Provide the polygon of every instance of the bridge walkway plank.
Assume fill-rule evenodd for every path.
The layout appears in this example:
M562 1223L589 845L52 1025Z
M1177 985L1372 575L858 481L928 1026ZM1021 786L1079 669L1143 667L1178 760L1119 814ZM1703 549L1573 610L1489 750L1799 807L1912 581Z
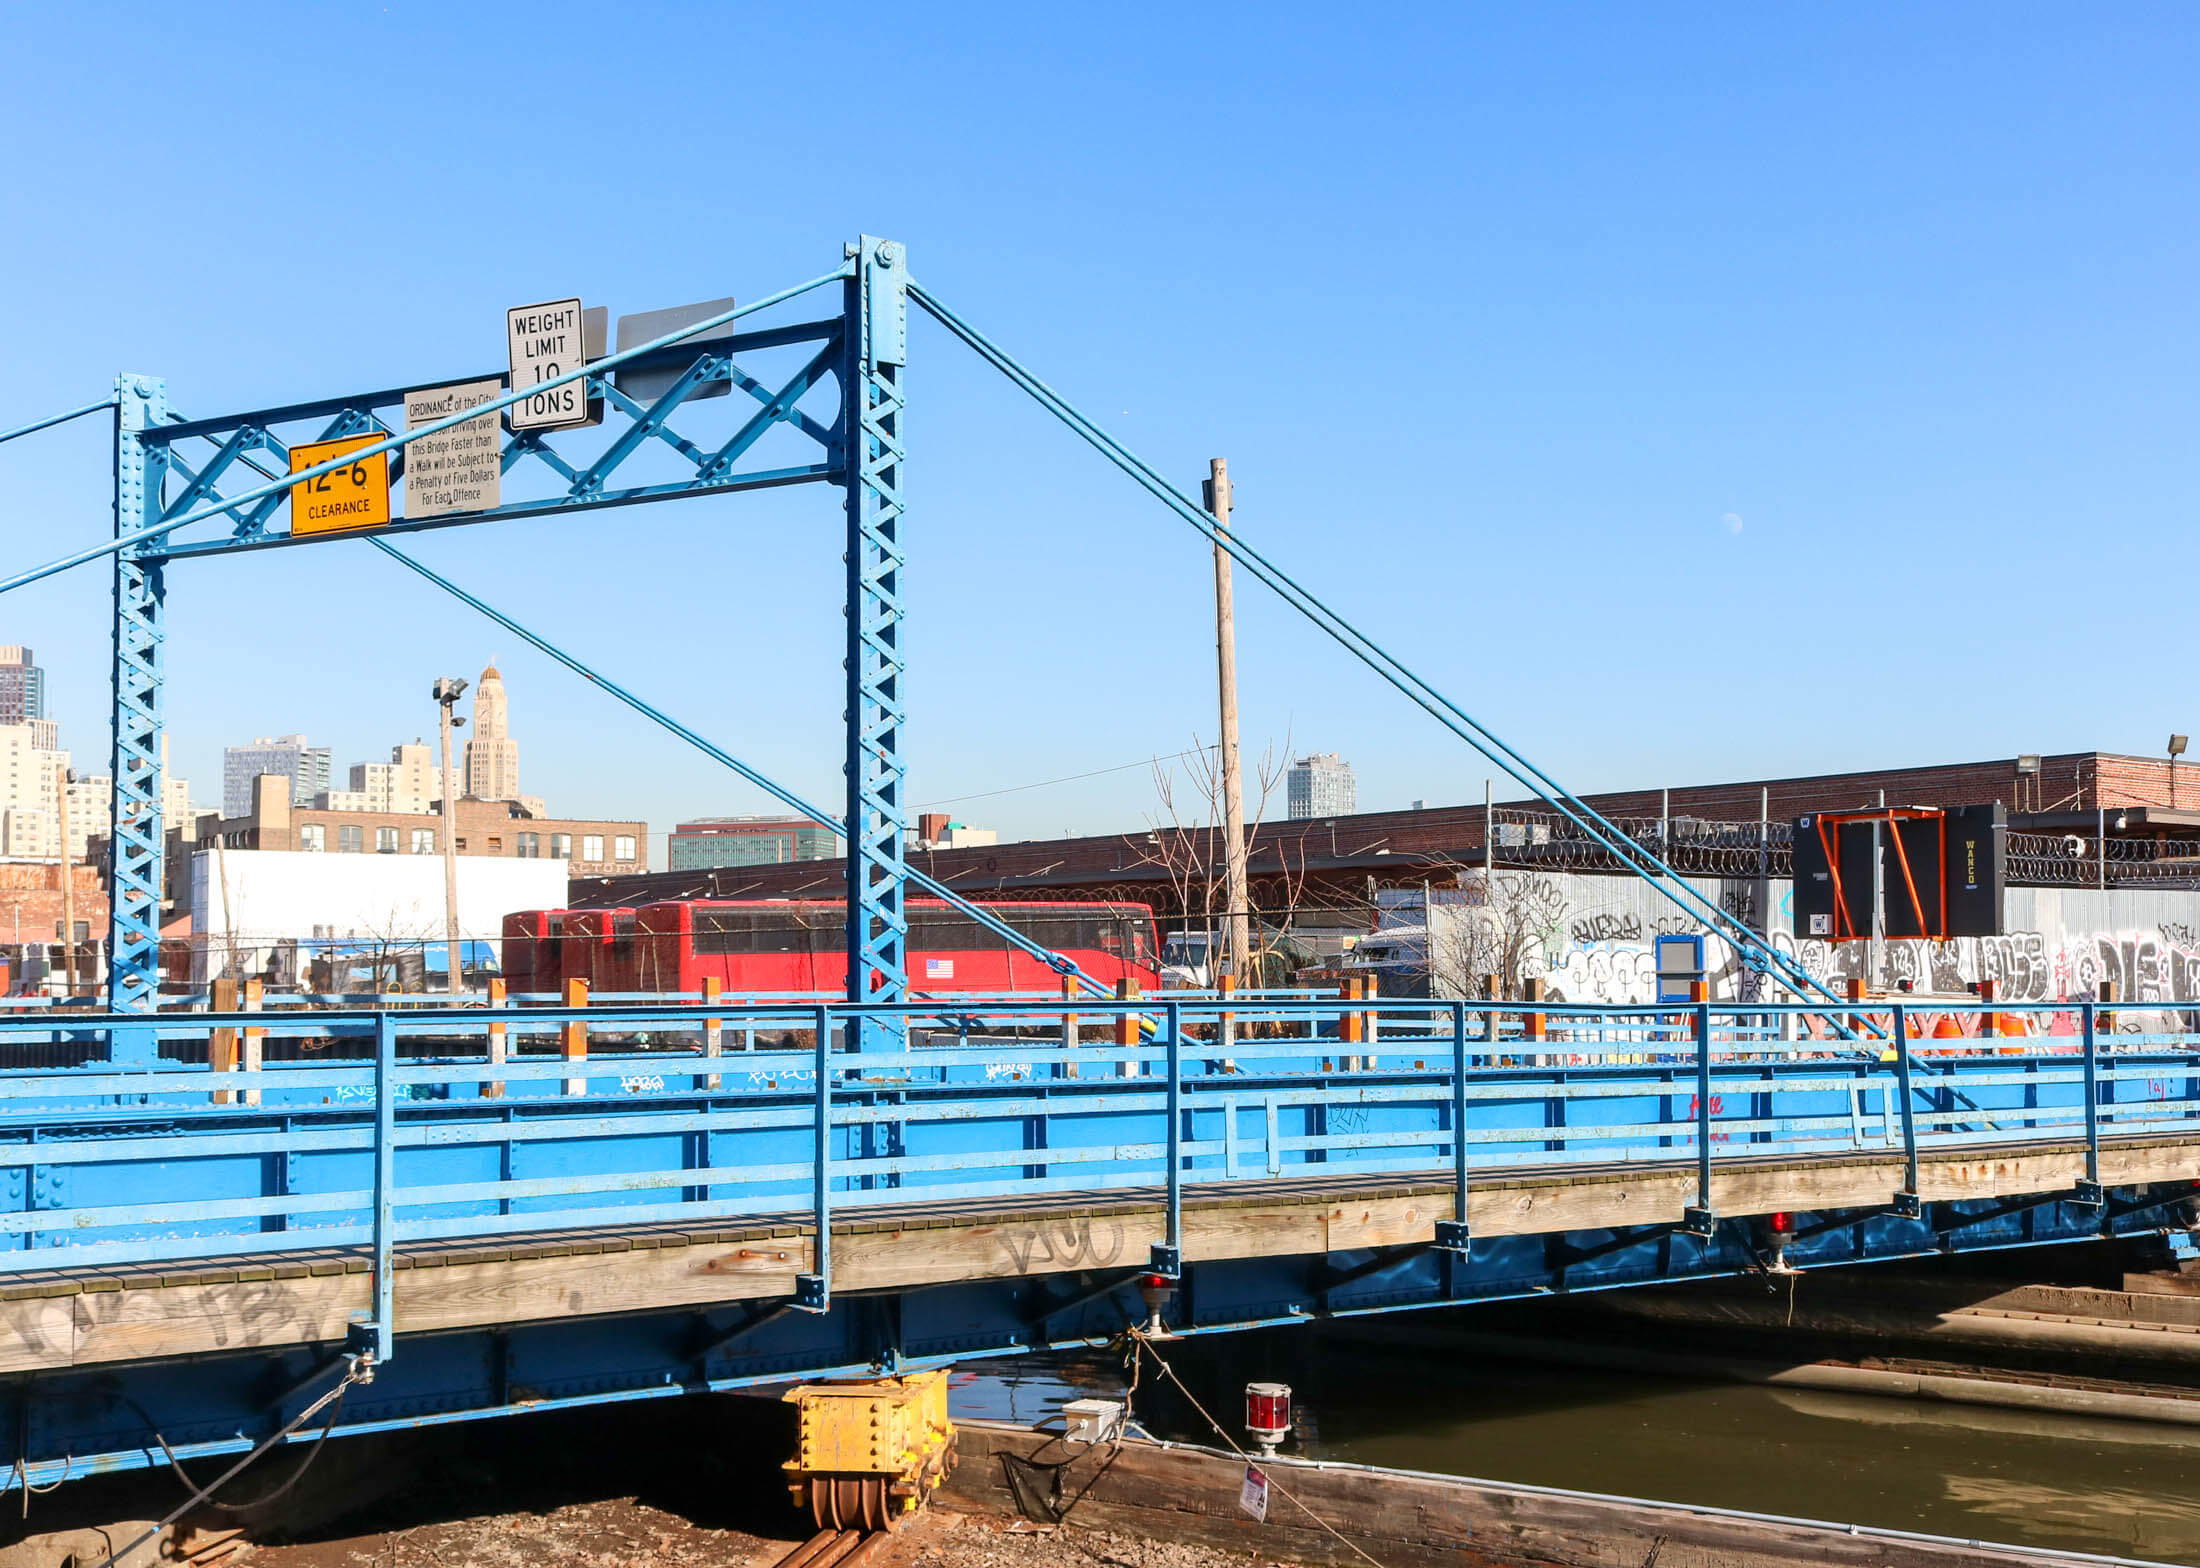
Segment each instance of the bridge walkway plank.
M807 1215L780 1213L718 1222L596 1227L478 1241L444 1240L405 1245L396 1256L399 1332L434 1332L571 1317L703 1308L792 1296L796 1276L814 1269ZM369 1306L368 1255L360 1248L138 1266L24 1270L0 1277L0 1372L25 1372L342 1340L350 1317ZM832 1224L835 1292L914 1290L962 1281L1140 1267L1165 1230L1164 1196L1158 1187L1092 1193L867 1206L840 1211ZM1316 1176L1186 1188L1182 1239L1187 1262L1340 1253L1425 1243L1453 1210L1449 1175ZM1476 1175L1469 1198L1472 1229L1480 1238L1676 1224L1695 1199L1695 1165L1687 1158L1655 1164L1545 1167ZM1884 1206L1901 1182L1899 1152L1874 1149L1765 1163L1723 1156L1714 1173L1714 1210L1726 1217ZM2069 1189L2083 1171L2083 1148L2077 1143L1942 1148L1921 1154L1920 1185L1927 1201L2021 1196ZM2110 1187L2200 1179L2200 1139L2151 1138L2104 1141L2100 1175Z

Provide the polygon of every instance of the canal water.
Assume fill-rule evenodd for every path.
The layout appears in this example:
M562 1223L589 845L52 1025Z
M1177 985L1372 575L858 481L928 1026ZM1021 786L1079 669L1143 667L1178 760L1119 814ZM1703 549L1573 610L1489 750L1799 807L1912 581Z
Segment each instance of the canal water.
M1315 1457L1979 1539L2185 1563L2200 1562L2200 1429L1544 1365L1478 1350L1448 1354L1421 1329L1409 1345L1384 1345L1379 1323L1365 1319L1340 1332L1314 1327L1175 1341L1159 1347L1196 1399L1240 1440L1244 1382L1271 1378L1294 1386L1299 1430L1291 1451ZM1129 1381L1120 1360L1083 1353L970 1368L960 1374L953 1405L963 1415L1035 1423L1072 1397L1121 1395ZM1219 1444L1211 1426L1148 1365L1133 1396L1135 1418L1160 1437Z

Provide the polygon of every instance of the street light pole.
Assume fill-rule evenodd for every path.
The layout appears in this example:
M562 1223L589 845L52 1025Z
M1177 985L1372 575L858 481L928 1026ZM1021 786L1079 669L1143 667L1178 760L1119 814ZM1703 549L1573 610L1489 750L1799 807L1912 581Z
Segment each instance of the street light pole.
M454 716L452 708L469 686L464 678L437 678L430 694L438 704L441 762L440 796L447 949L448 991L456 997L464 991L458 909L455 827L456 820L452 756L452 730L466 722Z
M1218 538L1214 551L1219 710L1218 760L1223 812L1225 887L1224 950L1233 985L1259 984L1259 977L1251 974L1250 904L1247 847L1244 833L1234 626L1234 601L1230 557ZM1203 488L1207 506L1220 536L1230 527L1232 495L1225 459L1211 459L1211 476Z

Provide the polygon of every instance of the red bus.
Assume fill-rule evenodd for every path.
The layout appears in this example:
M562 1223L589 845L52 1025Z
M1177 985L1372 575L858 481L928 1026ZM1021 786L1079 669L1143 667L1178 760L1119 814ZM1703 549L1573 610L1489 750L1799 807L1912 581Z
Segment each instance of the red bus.
M586 981L592 993L628 992L653 988L638 984L635 961L636 911L631 908L567 910L560 948L560 981L576 979Z
M563 966L562 950L567 910L556 909L513 912L503 917L501 971L509 992L559 992L562 987Z
M700 994L706 977L716 977L726 993L845 993L847 981L845 906L841 901L752 900L748 901L675 901L644 906L638 911L576 911L569 917L568 931L588 916L633 915L636 934L624 939L616 921L587 920L587 930L605 932L600 942L578 944L593 953L600 989ZM911 900L906 958L911 995L1016 992L1059 994L1058 972L941 900ZM995 903L983 907L1019 932L1073 961L1094 980L1110 985L1128 977L1145 989L1158 988L1158 946L1151 909L1142 903Z

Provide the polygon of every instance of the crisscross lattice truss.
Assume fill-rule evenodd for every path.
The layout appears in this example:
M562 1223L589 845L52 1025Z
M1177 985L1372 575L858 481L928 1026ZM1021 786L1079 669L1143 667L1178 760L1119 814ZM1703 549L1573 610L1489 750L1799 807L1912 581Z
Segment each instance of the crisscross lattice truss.
M407 531L543 515L554 512L841 479L845 472L844 399L836 388L843 359L843 320L837 318L724 336L698 350L674 346L587 378L588 396L603 412L598 426L558 431L512 430L505 417L501 452L504 498L495 509L393 521L389 531ZM224 503L223 485L234 495L287 472L291 445L355 436L400 433L407 389L399 388L216 419L189 420L173 414L141 439L164 452L165 492L147 518L165 520ZM287 497L281 492L226 509L151 552L171 559L298 542L281 525ZM641 372L678 378L646 404L621 389ZM390 453L394 511L402 511L405 448ZM500 372L446 378L447 385L498 380Z
M869 238L850 246L841 272L758 302L679 341L617 357L584 377L594 424L556 431L513 429L509 409L478 417L498 420L500 490L494 507L407 517L406 446L388 450L393 520L375 536L823 481L843 488L849 573L849 816L851 859L852 1000L899 1000L903 986L901 684L901 368L905 358L907 266L899 246ZM117 381L115 856L118 876L109 1003L118 1012L148 1012L156 1006L163 836L157 778L167 566L196 557L356 537L292 531L287 480L294 447L348 437L403 438L409 394L503 380L500 370L205 420L169 410L163 382L131 375ZM820 284L837 284L841 308L833 315L753 328L731 317L787 303ZM117 1054L149 1054L150 1036Z

